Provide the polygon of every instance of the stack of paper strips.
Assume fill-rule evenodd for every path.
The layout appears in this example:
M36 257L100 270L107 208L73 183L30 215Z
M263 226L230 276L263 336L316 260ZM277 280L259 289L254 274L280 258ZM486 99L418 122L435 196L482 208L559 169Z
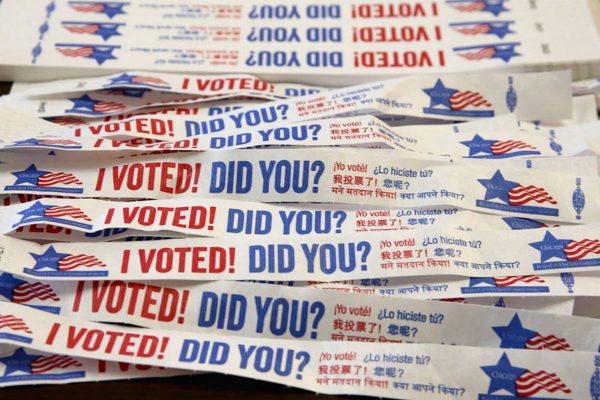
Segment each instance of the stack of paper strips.
M600 399L600 203L600 125L596 97L600 89L600 38L595 25L597 2L578 0L315 1L304 4L263 1L62 1L4 0L0 5L0 77L18 81L0 104L0 386L120 380L216 372L273 382L325 394L349 394L402 399L591 399Z

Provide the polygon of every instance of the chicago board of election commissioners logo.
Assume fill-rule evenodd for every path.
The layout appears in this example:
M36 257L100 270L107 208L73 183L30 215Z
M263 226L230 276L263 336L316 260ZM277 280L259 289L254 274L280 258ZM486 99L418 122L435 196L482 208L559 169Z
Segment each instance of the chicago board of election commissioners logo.
M538 276L532 275L524 276L489 277L473 277L469 278L469 287L461 287L461 293L465 294L488 293L545 293L549 292L549 286L546 285L544 280Z
M0 301L7 301L30 306L51 313L58 314L61 308L54 305L61 300L50 284L41 282L29 281L14 277L11 273L0 273Z
M480 394L478 400L499 400L520 399L524 398L532 400L551 400L546 396L549 392L554 400L566 400L572 398L558 397L556 395L563 394L568 395L572 392L556 373L550 372L544 370L532 371L526 368L522 368L512 364L505 352L495 365L482 366L480 367L490 380L487 394Z
M65 112L91 115L102 115L122 111L128 108L123 104L110 101L101 100L97 100L86 94L77 98L69 98L68 100L72 102L73 106L69 109L65 110Z
M430 103L429 107L423 107L423 113L428 114L443 115L461 117L491 117L495 115L494 111L490 109L493 105L478 92L469 90L461 90L454 88L446 87L441 79L437 79L435 85L422 91L429 97Z
M503 12L511 11L505 7L506 0L446 0L446 3L453 9L462 13L490 13L495 16L499 16Z
M36 201L26 208L16 213L21 216L21 220L11 226L15 228L23 225L35 223L57 223L63 225L71 226L83 229L91 229L93 225L82 221L92 222L91 218L84 212L80 208L68 205L59 206L45 203L41 201Z
M15 141L7 147L38 147L58 149L81 149L82 147L81 143L70 139L58 137L40 137L36 138L33 138Z
M5 186L4 190L11 191L32 191L50 193L83 194L83 188L76 188L84 183L71 173L59 171L48 171L38 169L34 163L23 170L15 171L10 173L16 178L14 184Z
M121 46L107 44L103 45L78 44L70 43L56 43L55 46L56 50L61 54L66 57L78 58L93 59L98 65L102 65L107 61L117 59L117 57L113 54L113 50L120 49Z
M34 265L31 267L24 268L24 272L31 275L44 277L44 276L67 277L105 277L109 274L106 269L107 265L94 255L82 254L58 253L52 244L42 254L33 253L29 253L35 261Z
M104 40L106 41L110 39L114 36L120 36L121 34L118 30L119 27L126 24L120 23L80 22L72 21L65 21L61 23L67 31L77 34L84 34L100 36Z
M129 5L129 2L106 2L84 1L69 1L69 7L73 10L82 13L87 13L102 14L106 16L111 19L116 16L121 14L126 15L127 13L123 10L125 6Z
M76 360L68 356L62 355L39 355L29 354L24 348L19 348L7 356L0 357L0 368L5 369L0 376L0 382L29 381L51 381L62 380L85 377L85 371L81 369L82 364Z
M543 335L533 330L525 328L522 324L518 314L515 314L509 323L505 326L491 327L501 340L500 346L502 348L526 349L537 350L568 351L574 351L564 338L560 338L553 334Z
M506 180L499 169L498 169L490 179L478 179L478 182L486 189L485 194L483 199L476 200L476 207L519 213L548 216L559 216L559 209L554 207L550 207L558 204L551 194L542 187L530 183L524 184L514 181Z
M516 47L521 45L520 41L511 43L503 43L456 47L452 50L460 57L469 61L477 61L499 59L506 63L510 62L513 57L521 56L521 54L517 52Z
M468 148L469 154L464 158L472 158L495 159L507 158L531 155L539 155L542 153L531 145L522 140L505 140L485 139L476 133L470 141L461 141L460 143Z
M551 232L546 231L542 240L528 244L540 253L540 262L533 265L534 270L543 270L569 268L600 266L600 239L585 239L577 240L556 238Z
M172 87L167 82L160 78L148 75L137 75L124 73L114 78L109 78L110 81L111 82L103 86L107 87L130 86L139 86L146 87L154 89L162 89L167 90Z
M503 39L506 35L516 33L510 29L510 25L514 23L513 21L482 21L480 22L471 22L449 23L450 27L460 34L467 36L492 35L502 39Z

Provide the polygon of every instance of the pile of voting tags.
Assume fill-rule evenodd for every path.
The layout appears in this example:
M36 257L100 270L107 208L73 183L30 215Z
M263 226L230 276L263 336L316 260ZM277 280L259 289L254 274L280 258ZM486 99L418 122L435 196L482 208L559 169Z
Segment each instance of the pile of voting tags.
M254 69L176 71L171 67L132 70L111 61L120 49L62 44L52 58L40 49L29 67L43 74L62 62L75 76L41 82L16 82L0 104L0 386L121 380L215 372L273 382L325 394L348 394L401 399L600 399L600 127L597 104L600 83L591 75L600 57L570 46L552 62L527 50L527 42L509 43L529 12L515 0L412 2L454 21L442 28L464 36L495 35L503 44L467 47L445 60L452 70L407 71L401 66L353 80L373 57L363 54L331 84L310 72L283 69L280 75ZM58 13L103 13L115 21L91 28L82 22L64 22L68 35L111 34L130 3L72 2L70 11L47 6L47 20ZM352 8L353 17L388 13L373 23L388 27L410 8ZM523 14L512 22L495 20L513 7ZM307 8L308 17L337 12L331 8ZM547 40L560 48L560 35L551 30ZM581 47L598 49L600 40L594 36ZM60 34L46 28L40 35L57 41ZM568 20L579 13L584 0L576 0ZM370 37L366 30L354 28L354 39ZM513 59L535 68L507 68ZM81 69L87 61L98 65L84 76ZM460 24L448 11L469 14ZM9 74L8 63L0 59L0 74ZM475 22L482 12L496 22ZM254 7L250 19L269 11ZM544 11L549 2L529 1ZM425 35L437 19L424 23ZM496 68L480 68L479 58ZM399 33L410 43L409 31ZM246 12L227 8L222 13ZM224 36L235 32L221 27ZM583 22L575 28L587 32Z

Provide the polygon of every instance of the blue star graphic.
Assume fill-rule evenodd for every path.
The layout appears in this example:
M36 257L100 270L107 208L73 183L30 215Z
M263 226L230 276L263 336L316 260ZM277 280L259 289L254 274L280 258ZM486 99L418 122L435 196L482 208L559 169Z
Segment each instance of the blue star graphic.
M32 362L39 358L41 356L35 356L27 354L23 348L18 348L11 356L0 358L0 363L4 363L6 367L4 373L4 377L18 371L23 372L27 374L31 374L32 370L31 366Z
M57 253L53 246L50 246L43 254L39 254L29 253L36 261L35 265L33 266L33 270L38 270L46 268L49 268L53 270L59 270L59 261L66 257L70 255L66 253Z
M34 163L29 166L29 167L24 170L20 171L16 171L12 173L17 179L14 185L17 185L25 183L29 183L37 187L38 180L40 176L41 177L49 172L47 171L38 170Z
M123 7L129 3L102 3L104 6L103 10L99 12L107 15L111 19L115 16L121 14L127 14L125 13L127 12L123 11Z
M503 12L508 11L510 10L504 7L504 1L506 0L482 0L485 4L483 11L486 11L491 13L495 16L497 16Z
M564 260L567 260L567 257L563 249L572 241L570 240L557 239L548 231L547 231L542 241L531 243L528 244L540 252L541 262L544 262L554 257Z
M490 146L497 142L494 140L486 140L477 134L469 141L465 141L459 142L469 148L469 156L473 156L481 152L492 155L493 153Z
M28 282L15 278L12 274L8 273L2 273L0 276L0 295L4 297L7 301L12 301L13 294L13 290L17 287Z
M132 82L133 77L126 73L124 73L114 78L110 78L110 85L131 84Z
M505 302L503 297L501 297L500 296L494 305L494 307L505 308L506 306Z
M55 206L42 204L40 201L36 201L35 203L28 208L17 213L18 214L23 216L19 222L22 222L31 217L45 217L45 210L46 210Z
M515 32L510 30L509 22L491 22L490 24L489 22L490 30L487 34L492 34L502 39L508 34L514 33Z
M503 326L491 327L494 331L501 339L500 348L506 348L525 349L528 341L533 337L537 335L537 332L527 329L523 327L518 315L516 313L507 326Z
M101 36L105 41L109 39L113 36L120 36L121 34L122 33L118 32L119 24L107 24L101 23L103 24L98 24L98 30L93 34Z
M95 105L100 101L92 99L89 95L86 94L82 96L77 98L68 98L69 101L73 102L72 110L95 111Z
M455 89L445 87L441 79L438 79L435 84L432 88L422 89L430 98L430 107L433 107L437 105L442 105L448 108L451 108L450 101L450 97L458 91Z
M495 54L491 57L493 58L497 58L501 59L505 62L508 63L513 57L522 55L515 51L515 46L517 45L511 45L503 46L499 45L494 47L495 51Z
M510 181L506 181L498 169L491 179L478 179L478 182L486 188L484 200L491 200L496 198L508 204L509 202L509 196L508 192L519 184L516 182Z
M92 58L99 64L97 65L101 65L106 61L112 59L116 59L116 58L112 53L112 51L116 48L112 47L104 48L105 49L98 47L93 47L93 53L90 55L86 57L88 58Z
M470 277L469 280L469 287L473 287L481 283L486 284L488 284L492 286L496 286L496 283L493 277Z
M511 365L506 353L504 353L496 365L490 366L482 366L481 368L487 376L491 378L490 384L488 390L488 394L492 394L503 389L516 396L516 380L527 371L527 369L515 367Z

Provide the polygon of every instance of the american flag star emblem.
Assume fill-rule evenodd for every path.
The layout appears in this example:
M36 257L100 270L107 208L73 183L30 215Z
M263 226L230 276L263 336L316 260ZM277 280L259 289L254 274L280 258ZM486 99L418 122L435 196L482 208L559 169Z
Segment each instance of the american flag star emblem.
M481 368L486 375L490 378L490 382L487 395L480 395L479 398L483 400L496 398L499 396L490 396L498 392L504 391L509 393L517 398L530 398L541 392L552 393L560 392L569 395L572 392L556 373L549 372L544 370L534 371L516 366L512 365L505 352L495 365L483 366Z
M423 91L429 98L430 102L429 107L425 107L423 111L430 114L435 114L480 117L489 117L494 115L494 111L488 109L492 107L492 103L485 98L481 93L475 90L450 88L446 86L441 79L437 79L433 87L423 89Z
M38 169L35 164L32 164L25 169L20 171L16 171L11 174L17 178L14 185L30 184L39 187L50 187L60 185L60 186L75 185L83 185L83 182L81 181L71 173L67 172L53 172Z
M450 26L455 31L465 36L492 35L502 39L508 34L515 33L510 29L510 25L514 23L514 21L489 21L485 22L481 22L451 23Z
M27 334L31 334L32 332L26 324L23 319L20 318L13 315L0 315L0 329L6 328L15 331L21 331Z
M66 149L81 148L82 144L74 140L60 137L39 137L37 138L33 138L21 140L17 140L10 144L11 147L24 147L39 146L55 148L62 149Z
M19 348L10 355L5 357L0 358L0 364L4 364L4 373L0 378L0 382L9 378L4 378L20 372L19 376L19 380L34 380L46 378L50 380L63 379L85 376L85 371L67 372L62 372L62 370L83 367L80 362L66 355L36 355L27 353L24 348Z
M517 182L505 180L500 170L497 170L491 179L478 179L479 183L486 188L485 201L496 199L500 200L506 204L513 206L521 206L529 204L545 204L556 205L557 201L543 187L530 184L524 185Z
M111 19L115 16L127 13L122 9L129 4L129 2L119 2L113 1L109 2L81 1L70 1L68 6L76 12L87 13L95 13L104 14Z
M82 44L60 43L56 43L55 47L57 51L66 57L92 59L96 61L99 66L109 60L118 59L113 53L115 50L120 48L120 46L114 45L98 45ZM102 26L98 32L99 35L102 30ZM118 34L118 32L112 34Z
M492 328L501 339L500 348L507 348L526 349L535 350L568 351L574 351L565 339L552 334L548 335L543 335L534 330L525 328L517 314L515 314L509 323L505 326L497 326Z
M503 12L510 11L504 6L505 0L445 0L449 7L459 12L465 13L488 12L495 16L499 15Z
M107 266L94 255L84 254L77 254L61 253L56 251L55 247L51 245L41 254L31 253L29 254L35 259L35 265L31 268L35 271L47 269L57 271L70 271L81 267L86 268L103 268Z
M36 221L42 219L64 219L66 220L60 222L66 222L68 218L78 220L89 221L93 220L80 208L68 205L57 205L45 204L40 201L36 201L26 208L17 213L23 217L19 223L34 220Z
M169 89L170 87L169 83L162 79L161 78L149 75L139 75L123 73L112 78L109 78L110 82L106 86L114 87L125 86L150 86L154 88Z
M111 101L95 99L86 94L77 98L68 98L73 103L73 107L64 111L68 113L75 113L91 115L101 115L119 112L127 109L127 106L123 104Z
M600 259L588 257L593 254L600 255L600 240L596 239L590 239L586 238L577 240L569 239L560 239L555 237L551 231L546 231L542 240L537 242L529 243L529 245L540 252L541 263L545 263L548 260L555 258L569 262L574 266L593 266L598 265ZM537 264L533 264L535 269Z
M454 52L460 57L468 61L477 61L495 59L500 59L506 63L508 63L514 57L522 55L516 52L516 47L520 45L518 41L513 43L504 43L484 45L461 47L453 48Z
M66 21L62 23L62 24L65 29L70 32L76 34L85 34L96 35L102 37L106 41L110 39L114 36L120 36L121 34L117 29L124 24L117 23L81 22L72 22Z

